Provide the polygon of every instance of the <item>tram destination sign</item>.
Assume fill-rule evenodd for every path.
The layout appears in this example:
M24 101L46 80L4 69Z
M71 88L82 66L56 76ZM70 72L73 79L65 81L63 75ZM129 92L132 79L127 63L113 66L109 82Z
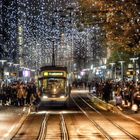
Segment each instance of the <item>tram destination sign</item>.
M44 72L44 74L42 75L47 76L64 76L64 72Z

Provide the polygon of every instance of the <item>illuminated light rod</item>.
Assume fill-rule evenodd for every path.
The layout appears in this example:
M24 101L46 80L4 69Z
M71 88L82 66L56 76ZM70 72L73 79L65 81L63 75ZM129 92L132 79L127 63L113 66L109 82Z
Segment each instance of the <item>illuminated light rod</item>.
M112 67L116 64L112 62L113 63L109 63Z
M35 69L31 69L32 72L35 72Z
M6 62L8 61L6 60L0 60L1 63L2 61L2 65Z
M28 68L21 66L20 68L24 70L29 70L34 71L36 70L30 70L32 69Z
M133 61L133 64L136 60L140 59L138 57L136 58L130 58L131 61Z
M14 64L15 67L20 66L20 64Z
M13 63L11 62L7 62L7 65L8 63L11 67Z
M85 72L86 71L90 71L90 68L86 68L88 69L84 69L81 71Z

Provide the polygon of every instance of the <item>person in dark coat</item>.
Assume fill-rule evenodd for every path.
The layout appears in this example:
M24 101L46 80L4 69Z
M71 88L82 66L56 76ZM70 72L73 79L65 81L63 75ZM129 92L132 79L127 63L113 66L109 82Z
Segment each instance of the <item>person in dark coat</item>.
M28 84L26 88L27 91L26 104L29 105L31 104L31 95L32 93L31 86Z
M88 85L89 93L91 90L91 83L89 81Z
M103 100L104 100L108 103L110 99L111 95L111 86L108 81L107 81L103 89Z

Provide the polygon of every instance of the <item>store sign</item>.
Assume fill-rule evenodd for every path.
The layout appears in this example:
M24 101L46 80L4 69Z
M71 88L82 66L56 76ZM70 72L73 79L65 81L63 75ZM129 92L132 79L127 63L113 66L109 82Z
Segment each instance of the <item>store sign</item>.
M18 75L17 74L16 72L12 72L14 73L9 74L14 77Z
M133 71L127 71L127 75L134 75L136 73Z

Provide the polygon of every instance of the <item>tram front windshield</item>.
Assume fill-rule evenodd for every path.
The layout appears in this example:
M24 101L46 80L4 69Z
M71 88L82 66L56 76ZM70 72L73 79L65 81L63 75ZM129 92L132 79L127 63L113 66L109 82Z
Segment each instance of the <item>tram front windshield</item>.
M43 79L40 81L39 82L40 88L41 86L43 88L43 92L44 90L47 94L47 92L51 92L55 90L57 91L55 92L60 92L60 91L64 93L65 91L66 93L66 79L62 78L45 78L47 79Z
M47 80L47 88L48 90L55 89L64 89L65 87L65 80L64 79L50 78Z

